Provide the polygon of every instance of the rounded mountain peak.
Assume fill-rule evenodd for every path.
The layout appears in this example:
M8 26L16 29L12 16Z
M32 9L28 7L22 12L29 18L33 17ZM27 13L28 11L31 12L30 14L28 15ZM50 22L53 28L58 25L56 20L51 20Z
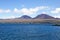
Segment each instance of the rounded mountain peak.
M19 18L23 19L31 19L31 17L26 15L24 15Z

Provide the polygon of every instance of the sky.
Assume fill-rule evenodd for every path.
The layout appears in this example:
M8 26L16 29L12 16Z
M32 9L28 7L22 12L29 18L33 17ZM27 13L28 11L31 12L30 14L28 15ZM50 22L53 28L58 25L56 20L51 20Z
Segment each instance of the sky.
M47 14L54 17L59 18L60 18L60 0L0 0L0 19L4 19L13 18L21 17L23 15L27 15L32 17L32 18L37 16L38 15L43 14Z

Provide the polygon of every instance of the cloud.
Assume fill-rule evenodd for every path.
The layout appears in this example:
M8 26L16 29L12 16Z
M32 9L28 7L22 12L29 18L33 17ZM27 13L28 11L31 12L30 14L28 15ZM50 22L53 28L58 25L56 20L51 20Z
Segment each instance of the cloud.
M47 14L47 12L42 12L42 14Z
M4 16L0 17L0 18L5 19L7 19L16 18L16 16Z
M18 13L20 12L20 9L19 11L16 7L13 11L13 12Z
M0 9L0 13L8 13L12 11L8 9L6 10Z
M60 18L60 14L59 16L55 15L57 16L53 16L56 18Z
M51 13L60 13L60 8L56 8L55 10L51 11Z
M23 8L19 9L15 8L14 9L13 11L9 9L3 10L5 9L0 9L0 13L11 13L9 12L14 13L12 12L16 13L19 13L25 15L30 15L36 13L41 10L46 9L49 7L47 6L37 6L39 7L31 8Z
M24 15L30 15L36 13L40 10L47 9L49 7L45 6L38 6L40 7L30 8L25 8L19 9L15 8L14 11L16 13L22 13Z
M0 17L5 19L6 18L15 18L17 15L21 16L22 15L28 15L32 17L34 17L39 14L36 14L40 11L43 12L40 10L44 10L50 8L47 6L37 6L39 7L31 8L24 8L24 7L20 9L16 8L15 8L12 10L8 9L4 10L5 9L0 9L0 14L1 12L3 16L2 16ZM9 13L7 14L3 15L4 13ZM10 16L13 15L14 15L14 16ZM45 13L44 11L43 13ZM9 17L8 15L9 14ZM6 16L8 17L5 17ZM15 15L16 15L16 16L15 16Z
M3 11L7 13L11 12L12 11L8 9L6 10Z
M4 10L0 9L0 13L4 12L2 11Z

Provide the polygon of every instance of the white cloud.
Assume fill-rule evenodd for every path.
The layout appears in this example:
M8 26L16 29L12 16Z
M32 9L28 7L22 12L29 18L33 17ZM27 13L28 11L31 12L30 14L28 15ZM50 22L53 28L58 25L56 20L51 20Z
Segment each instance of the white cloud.
M0 13L4 12L2 11L4 10L0 9Z
M42 14L47 14L47 12L42 12Z
M8 9L4 11L6 12L7 13L11 12L12 11Z
M17 13L22 13L24 15L30 15L36 13L40 10L42 10L48 8L47 6L37 6L39 7L31 8L25 8L19 9L15 8L13 11L9 9L3 10L5 9L0 9L0 13L9 13L11 12L14 13L12 12ZM23 4L23 6L24 6L24 5Z
M60 8L56 8L55 10L51 11L51 13L60 13Z
M53 16L56 18L60 18L60 16Z
M15 8L14 11L16 13L22 13L24 15L30 15L36 13L40 10L47 9L49 7L45 6L38 6L40 7L30 8L25 8L19 9Z
M31 8L30 9L24 8L20 10L20 13L23 13L24 15L28 15L32 14L36 12L36 10Z
M2 19L6 19L17 18L15 16L3 16ZM1 17L0 16L0 18L1 18Z
M6 10L0 9L0 13L8 13L12 11L8 9Z
M19 11L16 7L14 10L15 13L18 13Z
M35 15L33 16L37 15L38 12L42 10L50 8L47 6L37 6L39 7L31 8L24 8L24 7L20 9L15 8L12 10L8 9L4 10L5 9L0 9L0 13L4 13L2 14L7 13L13 13L9 15L11 15L15 13L17 13L13 16L12 16L4 17L9 14L5 14L7 15L0 17L5 19L6 18L15 18L15 15L19 13L19 14L24 15L29 15L30 16ZM44 11L43 13L45 13Z

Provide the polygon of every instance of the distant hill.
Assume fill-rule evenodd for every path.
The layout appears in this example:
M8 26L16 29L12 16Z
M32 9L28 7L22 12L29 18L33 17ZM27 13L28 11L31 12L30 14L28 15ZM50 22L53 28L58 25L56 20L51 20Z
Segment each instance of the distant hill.
M51 23L55 23L53 24L58 23L60 26L60 19L59 18L55 18L46 14L42 14L37 16L34 18L29 17L31 16L24 15L20 17L12 19L2 19L1 18L0 23L48 23L46 22Z
M42 14L37 16L33 19L53 19L55 18L46 14Z
M31 17L26 15L24 15L19 18L20 19L31 19Z
M19 19L60 19L60 18L55 18L49 15L45 14L41 14L39 15L35 16L37 17L31 18L31 17L27 15L23 15L23 16L16 18Z

